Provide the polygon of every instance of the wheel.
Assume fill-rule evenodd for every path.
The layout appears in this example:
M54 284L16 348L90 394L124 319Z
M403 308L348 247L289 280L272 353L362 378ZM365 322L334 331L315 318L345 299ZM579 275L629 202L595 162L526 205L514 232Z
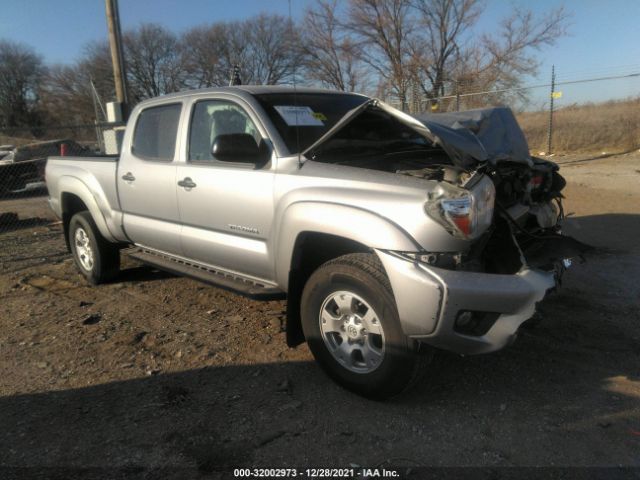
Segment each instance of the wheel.
M310 276L303 291L301 299L301 313L302 325L306 340L314 357L330 377L349 390L369 398L384 399L398 394L407 389L418 377L429 357L418 352L417 345L402 332L393 294L388 279L376 255L358 253L339 257L324 264Z
M71 219L68 232L71 251L75 262L80 271L91 284L100 284L112 279L117 275L120 265L120 257L119 250L116 245L112 244L103 238L88 211L76 213Z

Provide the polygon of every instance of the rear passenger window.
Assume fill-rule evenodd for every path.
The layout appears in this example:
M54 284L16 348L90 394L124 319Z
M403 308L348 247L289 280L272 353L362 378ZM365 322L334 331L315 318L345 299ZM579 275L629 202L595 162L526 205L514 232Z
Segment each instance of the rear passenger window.
M181 108L181 103L147 108L139 114L135 128L132 149L132 153L147 160L158 161L172 161L174 157L177 132Z

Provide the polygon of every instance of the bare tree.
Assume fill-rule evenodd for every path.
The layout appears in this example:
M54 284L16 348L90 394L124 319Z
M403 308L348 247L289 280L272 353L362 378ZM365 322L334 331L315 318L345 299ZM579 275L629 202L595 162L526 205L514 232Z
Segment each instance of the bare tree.
M249 41L247 29L245 23L239 22L220 22L206 26L202 26L191 29L184 34L181 41L182 45L183 62L187 76L186 80L189 85L196 88L220 86L227 85L229 81L229 73L235 64L245 66ZM247 71L241 71L241 77L246 78Z
M64 125L79 124L92 122L95 117L95 112L93 107L90 77L86 76L84 71L77 66L55 65L49 69L42 95L42 102L47 114L47 122L53 124Z
M475 24L482 10L481 0L414 0L413 4L419 13L420 34L413 39L413 71L424 92L430 98L444 95L444 86L452 71L456 70L463 55L461 51L464 47L463 42L468 36L469 29Z
M261 14L241 22L221 22L194 28L185 33L182 38L183 65L187 76L186 81L188 85L196 87L224 86L228 84L232 68L237 64L240 68L240 76L244 84L273 84L291 81L300 57L298 36L284 16Z
M184 87L184 70L181 62L180 47L178 40L174 34L164 27L154 24L143 24L136 30L126 32L124 36L124 49L127 74L129 78L130 95L135 101L177 91Z
M100 114L100 107L94 103L94 94L92 82L101 101L109 101L114 98L115 92L109 47L106 42L95 42L87 45L81 58L73 65L54 65L50 68L45 78L41 96L43 108L47 113L47 122L66 125L73 124L91 123L95 120L102 120L101 116L96 114L96 106Z
M221 46L225 37L226 29L224 23L217 23L209 26L201 26L193 28L184 33L181 39L183 56L183 63L187 76L187 83L194 88L212 87L221 85L220 76Z
M366 88L368 75L360 59L359 47L349 36L347 31L337 18L338 0L319 0L315 7L307 10L301 29L304 33L302 41L303 62L305 69L305 76L310 80L318 81L329 87L344 91L358 91Z
M0 40L0 126L7 127L33 125L39 122L40 114L38 107L39 94L41 79L45 69L40 56L27 46L7 41Z
M354 34L360 48L360 58L369 65L379 76L382 84L388 86L398 97L404 109L406 107L411 78L412 51L410 47L414 30L414 24L409 0L350 0L347 27Z
M566 31L568 15L561 7L538 17L527 10L515 9L510 16L497 23L492 33L482 33L476 28L486 0L344 0L320 0L307 11L299 29L283 16L262 14L239 22L220 22L191 29L178 37L162 26L148 23L126 33L124 38L125 58L132 102L182 89L228 85L231 69L238 64L243 83L266 84L289 83L296 77L304 75L307 81L346 91L361 90L373 85L379 97L393 93L406 109L410 96L431 98L480 90L507 89L519 86L526 77L535 73L539 65L536 55L539 50L556 42ZM89 123L96 117L92 82L103 101L113 100L114 89L110 55L106 42L90 44L76 64L45 68L39 56L26 46L0 40L0 126L36 124L44 119L52 123ZM493 101L508 100L504 97L492 96Z
M424 94L430 99L457 91L517 86L524 76L535 72L539 65L532 53L546 45L553 45L566 31L567 14L562 7L552 11L544 16L536 17L529 10L516 9L511 16L501 21L493 34L479 34L473 30L484 8L483 0L411 0L417 13L420 33L412 38L414 76Z
M287 18L277 15L260 14L244 22L244 27L249 39L247 55L241 65L241 71L245 76L242 80L247 83L273 85L273 84L290 82L300 61L299 37Z
M509 84L517 83L525 75L534 74L539 66L539 62L533 54L544 46L554 45L560 37L566 35L569 16L565 9L560 7L543 16L536 17L530 10L516 9L513 14L500 23L500 28L494 36L486 34L481 37L478 48L472 49L474 61L469 67L475 70L481 75L492 72L497 82Z

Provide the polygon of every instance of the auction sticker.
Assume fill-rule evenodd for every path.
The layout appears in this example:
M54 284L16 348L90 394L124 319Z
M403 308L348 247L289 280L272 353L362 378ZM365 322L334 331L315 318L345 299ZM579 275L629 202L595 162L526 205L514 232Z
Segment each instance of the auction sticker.
M273 106L284 120L288 126L325 126L322 120L309 106Z

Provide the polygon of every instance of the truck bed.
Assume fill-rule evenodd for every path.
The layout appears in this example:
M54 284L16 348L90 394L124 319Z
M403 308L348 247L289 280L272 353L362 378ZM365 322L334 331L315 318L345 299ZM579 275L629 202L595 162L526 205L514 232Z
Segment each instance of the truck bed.
M121 208L118 200L116 176L119 156L55 156L48 158L45 170L45 178L49 194L50 207L62 219L62 204L65 200L65 196L61 193L67 191L77 192L79 198L88 206L97 204L98 210L91 212L105 238L115 242L124 240L121 229ZM68 188L72 183L74 188Z

